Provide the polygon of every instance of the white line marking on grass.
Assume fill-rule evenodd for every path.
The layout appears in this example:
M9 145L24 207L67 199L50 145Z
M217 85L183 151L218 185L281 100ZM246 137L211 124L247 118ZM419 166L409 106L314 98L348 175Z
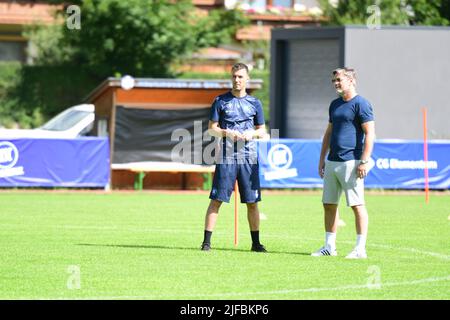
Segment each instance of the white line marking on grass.
M58 228L71 229L107 230L130 231L137 232L135 231L154 233L158 232L165 233L181 233L198 234L200 231L195 231L184 229L168 229L164 227L159 227L145 228L139 227L123 228L119 228L116 226L101 226L63 225L61 226L54 226ZM450 260L450 255L428 251L420 250L415 248L401 247L396 247L387 245L370 243L370 241L366 246L393 250L404 251L408 251L414 253L426 255L446 260ZM296 237L292 237L281 235L275 235L267 234L264 236L269 238L292 239L297 239L301 241L323 241L323 239L311 238ZM217 235L224 235L229 233L222 231L215 231L214 233ZM336 242L340 243L352 244L355 242L342 240Z
M177 297L182 297L186 299L193 299L197 297L217 297L242 296L267 295L280 295L305 292L341 291L354 290L360 290L364 289L371 290L367 284L360 285L349 285L334 287L327 287L323 288L319 287L313 288L293 289L283 290L259 291L255 292L231 292L225 293L203 294L171 294L136 296L107 296L76 298L77 297L69 298L66 297L62 298L39 298L36 300L79 300L109 300L132 299L164 299ZM428 278L416 280L396 282L381 283L381 290L386 287L403 286L408 286L427 283L446 281L450 281L450 276ZM29 299L31 298L18 298L18 300Z
M200 232L186 229L168 229L164 227L151 227L153 228L131 227L125 228L114 226L94 226L72 225L55 225L54 227L61 229L75 229L98 230L133 231L131 232L168 233L182 233L197 234ZM450 260L450 255L428 251L420 250L415 248L401 247L397 247L381 244L376 244L368 242L366 246L386 249L390 250L407 251L414 253L426 255L445 260ZM297 237L293 237L282 235L276 235L266 234L263 236L268 238L289 239L296 239L300 241L323 241L323 239ZM225 231L215 231L215 235L226 235L229 233ZM336 241L339 243L354 243L351 241L345 241ZM14 224L6 224L9 226L17 226Z
M448 255L443 254L434 252L426 251L413 248L405 247L395 247L387 245L379 244L369 244L368 242L367 246L375 247L380 248L391 250L407 251L420 254L427 255L446 260L450 260L450 256ZM349 243L353 244L355 242L349 241L338 241L344 243Z
M387 245L373 244L369 246L384 248L392 250L393 249L401 251L407 251L420 254L427 255L446 260L450 260L450 256L444 254L427 251L425 251L413 248L401 247L392 247Z
M68 225L64 225L62 226L55 226L56 228L69 229L80 229L97 230L115 230L119 229L115 226L84 226Z
M367 243L367 246L372 247L381 248L390 250L407 251L420 254L427 255L446 260L450 260L450 255L428 251L420 250L415 248L401 247L397 247L381 244ZM294 237L290 237L274 235L264 235L270 238L292 239L296 239L306 241L316 241L320 242L324 239L310 238ZM341 240L336 242L339 243L354 244L354 241Z
M185 233L196 234L200 232L196 231L182 229L168 229L164 227L159 228L157 227L148 228L138 227L119 228L116 226L85 226L67 225L57 226L52 226L59 229L77 229L84 230L82 229L89 230L107 230L124 231L137 232L135 231L142 232L147 232L176 233ZM215 234L223 234L220 232L215 232Z
M66 300L72 300L76 299L87 300L95 300L132 299L160 299L178 297L190 298L193 299L197 297L216 297L241 296L264 295L280 295L305 292L340 291L370 289L367 284L360 284L356 285L347 285L335 287L321 288L309 288L286 290L276 290L257 292L244 292L226 293L208 294L170 295L166 294L160 295L132 296L109 296L87 297L79 298L75 297L43 298L16 298L26 300L30 299L47 300L51 299ZM106 230L129 231L156 232L169 233L199 233L196 231L181 229L153 228L141 228L137 227L129 228L119 228L115 226L90 226L62 225L53 227L59 228L74 229ZM419 254L427 255L446 260L450 260L450 256L444 254L416 249L414 248L394 247L389 245L369 243L368 246L392 250L407 251ZM405 286L427 283L445 281L450 281L450 275L443 277L437 277L415 280L398 282L382 283L382 287ZM312 238L294 237L265 234L269 238L296 239L300 241L323 241L323 239ZM346 243L353 244L353 241L337 241L340 243ZM228 234L225 232L220 232L220 234Z

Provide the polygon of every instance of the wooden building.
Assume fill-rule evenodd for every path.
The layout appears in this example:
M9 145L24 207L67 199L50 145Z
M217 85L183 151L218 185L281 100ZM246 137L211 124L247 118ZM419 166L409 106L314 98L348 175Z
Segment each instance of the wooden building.
M94 129L94 134L100 136L108 136L110 140L111 160L111 188L147 188L164 189L197 189L205 187L204 173L210 172L210 168L201 165L171 164L169 149L174 146L170 141L170 132L177 128L193 131L193 122L201 122L203 131L207 125L210 107L215 97L226 92L231 89L231 81L226 80L157 79L124 77L124 78L108 78L89 94L86 98L86 102L94 104L96 117ZM250 94L253 90L261 88L262 80L250 80L248 86ZM145 172L153 172L149 174L144 177Z

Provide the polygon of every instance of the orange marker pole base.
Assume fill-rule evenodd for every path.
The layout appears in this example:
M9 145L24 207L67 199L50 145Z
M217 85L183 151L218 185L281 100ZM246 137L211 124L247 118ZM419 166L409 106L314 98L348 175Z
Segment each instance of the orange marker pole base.
M234 215L235 224L234 222L234 245L237 246L238 244L238 195L237 197L238 191L238 184L236 180L234 190L235 202Z

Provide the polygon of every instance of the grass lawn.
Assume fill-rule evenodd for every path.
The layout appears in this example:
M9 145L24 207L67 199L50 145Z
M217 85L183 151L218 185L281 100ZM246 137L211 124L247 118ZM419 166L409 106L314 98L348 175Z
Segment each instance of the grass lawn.
M158 300L179 299L197 300L214 299L296 299L450 299L450 197L446 195L432 195L429 204L425 204L423 195L386 194L382 195L368 194L366 197L370 220L366 260L347 260L343 258L352 248L355 241L354 216L343 200L339 211L347 226L340 227L337 240L339 257L311 258L310 253L322 246L324 235L320 194L295 192L282 194L265 192L259 209L267 219L261 220L261 241L270 252L266 254L249 252L251 244L244 204L239 207L239 245L234 247L234 207L232 203L223 205L212 239L213 250L205 253L199 250L203 235L204 214L209 201L207 193L87 192L1 191L0 230L1 234L0 299L154 299Z

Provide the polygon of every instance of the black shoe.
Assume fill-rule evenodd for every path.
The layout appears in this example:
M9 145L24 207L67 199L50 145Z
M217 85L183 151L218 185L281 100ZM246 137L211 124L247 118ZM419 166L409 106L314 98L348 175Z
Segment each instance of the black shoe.
M268 253L267 252L267 251L263 245L261 244L252 244L252 246L251 251L258 252Z
M202 251L210 251L211 248L210 243L202 243L201 248Z

